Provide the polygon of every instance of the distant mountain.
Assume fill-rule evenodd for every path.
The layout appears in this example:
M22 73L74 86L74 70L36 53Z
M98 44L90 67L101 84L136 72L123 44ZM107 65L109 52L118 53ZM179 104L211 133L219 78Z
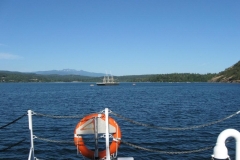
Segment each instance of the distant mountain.
M221 72L211 79L210 82L223 82L236 83L240 83L240 61L237 62L237 63Z
M118 76L117 78L119 82L219 82L236 83L240 83L240 60L237 63L221 72L212 74L211 73L205 74L178 73L166 74L139 75L125 76ZM79 71L72 69L64 69L62 70L39 71L32 73L26 73L7 71L0 71L0 83L7 82L98 82L102 81L102 77L106 74L100 73L89 72L81 70Z
M89 72L81 70L80 71L72 69L65 69L61 70L56 70L42 71L38 71L33 73L44 75L79 75L83 76L96 77L101 77L105 75L104 73L99 73Z

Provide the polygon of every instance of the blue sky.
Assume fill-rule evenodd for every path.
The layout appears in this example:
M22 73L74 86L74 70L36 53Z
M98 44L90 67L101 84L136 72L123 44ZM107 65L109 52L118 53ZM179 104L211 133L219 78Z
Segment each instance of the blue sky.
M127 75L156 74L177 73L217 73L236 63L240 60L240 0L234 0L126 0L106 0L97 1L89 0L50 0L23 0L19 1L13 0L0 0L0 70L27 72L50 70L73 69L101 73L110 72L116 76Z

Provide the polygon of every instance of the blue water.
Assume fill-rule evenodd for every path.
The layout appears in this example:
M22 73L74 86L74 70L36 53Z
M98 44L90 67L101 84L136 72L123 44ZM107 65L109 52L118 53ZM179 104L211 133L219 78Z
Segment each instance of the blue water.
M165 127L185 127L203 124L224 118L240 110L240 84L206 83L138 83L134 86L130 83L122 83L118 86L97 86L91 87L89 83L0 83L0 127L26 113L29 108L38 113L54 115L85 115L102 111L104 108L108 108L114 112L139 122ZM151 149L166 151L177 151L194 150L215 145L217 137L224 129L231 128L240 130L239 122L240 115L235 116L227 120L212 126L196 129L184 131L171 131L159 130L136 125L110 114L117 122L121 128L122 134L122 140L144 147ZM30 144L27 115L24 118L13 124L5 128L0 130L0 150L25 138L24 142L4 152L0 152L0 159L17 159L22 160L28 158ZM80 119L53 119L45 117L33 116L34 135L45 138L57 140L73 141L73 132ZM142 159L171 160L181 159L186 160L194 159L195 160L210 159L213 152L212 149L198 153L173 155L163 154L140 150L122 143L118 152L118 157L125 157L130 156L138 160ZM34 144L35 146L35 156L40 159L84 159L81 155L77 153L76 147L72 144L63 144L46 142L35 138ZM235 157L235 140L228 139L231 141L227 144L229 151L229 155L233 160Z

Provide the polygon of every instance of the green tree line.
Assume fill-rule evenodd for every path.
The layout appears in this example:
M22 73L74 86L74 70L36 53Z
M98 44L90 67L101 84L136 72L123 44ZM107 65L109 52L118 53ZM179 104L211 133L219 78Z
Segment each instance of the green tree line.
M42 75L31 73L12 72L6 71L0 71L0 82L75 82L73 81L82 82L101 82L103 78L104 77L90 77L75 75ZM119 82L206 82L208 81L215 76L217 75L215 74L202 74L182 73L175 73L171 74L164 74L144 75L120 76L114 78Z
M221 75L222 75L226 77L231 77L231 79L236 80L240 80L240 61L238 61L238 62L231 67L230 67L223 71L218 74Z
M130 82L206 82L216 75L217 74L202 74L184 73L173 73L171 74L166 74L148 75L130 76L124 76L118 77L119 81Z

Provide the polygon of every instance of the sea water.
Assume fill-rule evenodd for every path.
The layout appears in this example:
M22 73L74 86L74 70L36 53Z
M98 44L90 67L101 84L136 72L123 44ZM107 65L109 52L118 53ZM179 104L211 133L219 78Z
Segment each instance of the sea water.
M195 160L210 159L214 149L210 149L201 152L185 154L165 154L150 151L157 151L178 152L195 150L211 146L214 147L218 136L224 129L233 128L240 131L239 123L240 114L219 123L209 126L186 130L161 130L154 126L173 128L182 128L205 124L222 119L235 113L240 110L240 84L212 83L134 83L121 83L117 86L90 86L91 83L0 83L0 127L27 113L29 109L42 114L67 116L78 115L83 117L91 113L98 113L107 108L120 115L143 124L147 124L153 126L150 128L137 125L123 119L110 114L120 126L122 134L122 140L133 144L142 147L149 149L148 151L138 149L122 143L118 150L118 157L134 157L135 160L149 159L150 160L174 160L179 159L184 160L193 159ZM33 134L39 137L59 141L59 143L48 142L38 139L34 139L35 153L35 157L46 160L53 159L67 159L71 160L84 159L73 144L69 143L61 143L61 141L73 141L73 134L75 127L82 118L66 119L55 119L33 115ZM0 130L0 159L17 159L22 160L28 158L30 143L30 138L27 115L15 123ZM230 157L235 159L235 140L229 137L227 145ZM87 137L86 144L90 149L95 147L90 143L87 142L94 138ZM25 139L25 141L15 146L5 150L4 149L22 140ZM104 151L104 144L102 148Z

